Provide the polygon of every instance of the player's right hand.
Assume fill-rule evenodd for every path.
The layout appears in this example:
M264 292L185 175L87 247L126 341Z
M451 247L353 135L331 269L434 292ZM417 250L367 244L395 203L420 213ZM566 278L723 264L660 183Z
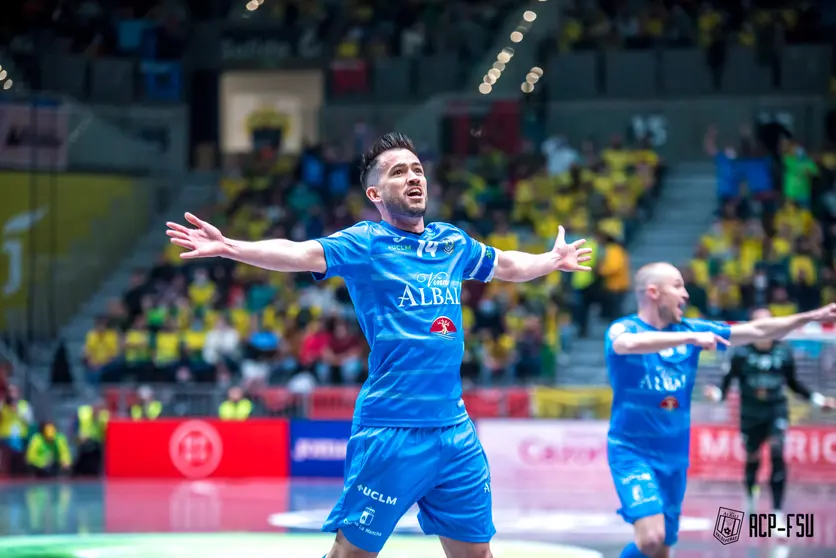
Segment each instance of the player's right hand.
M210 257L217 257L225 255L227 251L226 239L217 228L210 224L201 220L191 213L185 213L185 219L196 228L188 228L177 223L167 222L168 229L166 233L170 238L170 242L190 251L180 254L181 259L188 259Z
M697 346L704 350L715 350L718 346L729 346L730 344L728 340L712 332L700 332L695 334L692 344Z

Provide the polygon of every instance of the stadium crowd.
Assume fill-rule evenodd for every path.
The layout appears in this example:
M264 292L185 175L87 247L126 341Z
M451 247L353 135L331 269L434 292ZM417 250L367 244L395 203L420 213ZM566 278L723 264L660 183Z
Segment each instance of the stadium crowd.
M707 49L736 44L748 47L768 48L776 46L780 43L791 44L827 42L827 34L821 22L818 5L813 2L788 2L764 0L749 2L738 1L651 0L644 2L569 2L564 9L555 37L546 40L542 48L551 52L618 47L633 49L698 46Z
M749 308L768 307L777 317L807 310L836 301L836 273L834 269L834 246L836 218L836 152L831 148L818 153L810 153L779 126L777 135L768 131L774 124L759 126L756 134L749 126L743 126L738 143L719 146L716 129L710 129L706 137L706 148L717 164L718 217L701 239L685 271L691 302L690 314L721 320L746 320Z
M558 273L532 284L520 285L466 283L462 297L467 354L461 368L465 382L485 385L554 380L556 357L577 334L585 335L587 306L598 301L605 316L615 316L619 298L629 290L629 266L624 245L657 194L662 165L656 153L645 145L627 146L618 138L599 151L591 141L576 150L559 138L550 138L538 153L530 143L521 155L509 156L486 145L481 155L468 161L445 159L429 165L431 217L459 224L471 235L501 249L541 251L553 243L559 223L597 247L596 273L563 278ZM341 279L317 283L309 276L272 273L226 261L183 263L178 246L170 245L151 270L137 270L122 300L115 300L86 338L85 363L90 383L198 381L228 386L239 378L246 388L284 383L301 374L320 384L356 384L364 380L368 345L358 330L354 310ZM323 236L364 219L375 219L355 176L357 166L334 150L316 146L296 157L264 150L228 172L221 183L218 204L203 213L230 236L248 239L283 237L298 240Z

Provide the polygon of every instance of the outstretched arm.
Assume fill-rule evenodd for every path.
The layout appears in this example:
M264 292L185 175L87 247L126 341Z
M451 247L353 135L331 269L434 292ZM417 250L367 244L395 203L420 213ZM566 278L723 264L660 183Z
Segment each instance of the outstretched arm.
M322 245L314 240L296 242L283 239L274 239L254 242L227 240L227 251L222 257L270 270L284 272L306 272L325 273L327 266Z
M585 239L578 240L570 244L565 244L565 229L561 225L554 247L552 251L540 254L532 254L516 251L505 251L495 250L497 254L497 262L494 277L499 280L514 282L526 282L549 274L556 271L572 272L577 271L591 271L590 267L582 264L591 260L591 249L580 247L585 243Z
M611 343L612 350L617 354L650 354L684 345L695 345L708 350L716 348L717 344L728 345L727 341L720 336L711 332L665 332L647 331L635 333L623 333L617 336Z
M185 219L196 228L190 228L169 221L167 233L171 242L187 249L180 257L184 259L192 259L208 257L222 257L270 270L288 272L306 272L325 273L327 268L323 246L317 241L296 242L280 239L251 242L234 240L224 237L216 227L201 220L191 213L185 213Z
M809 401L816 407L823 407L831 410L836 404L833 398L829 398L820 393L812 391L797 378L796 371L795 360L791 358L788 362L784 363L784 369L787 386L796 394Z
M795 314L784 317L771 317L732 326L730 339L733 345L744 345L760 341L778 340L784 337L794 330L811 322L824 320L831 321L836 317L836 304L831 304L813 311Z

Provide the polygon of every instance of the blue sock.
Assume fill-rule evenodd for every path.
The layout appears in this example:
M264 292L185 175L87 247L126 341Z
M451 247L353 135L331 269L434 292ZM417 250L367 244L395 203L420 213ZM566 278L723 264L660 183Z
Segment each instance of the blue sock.
M631 542L625 547L620 555L620 558L647 558L638 548L634 542Z

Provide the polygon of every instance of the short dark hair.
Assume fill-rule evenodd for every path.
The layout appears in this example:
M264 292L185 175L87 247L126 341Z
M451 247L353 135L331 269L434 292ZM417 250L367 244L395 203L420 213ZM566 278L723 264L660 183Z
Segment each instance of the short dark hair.
M368 178L371 173L376 167L379 156L385 152L395 149L406 149L417 155L414 145L411 139L402 133L392 132L379 137L362 156L361 163L361 172L360 179L363 187L367 187Z

